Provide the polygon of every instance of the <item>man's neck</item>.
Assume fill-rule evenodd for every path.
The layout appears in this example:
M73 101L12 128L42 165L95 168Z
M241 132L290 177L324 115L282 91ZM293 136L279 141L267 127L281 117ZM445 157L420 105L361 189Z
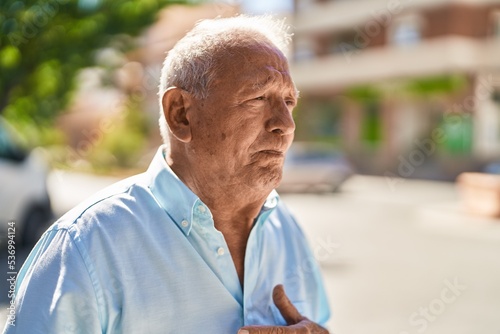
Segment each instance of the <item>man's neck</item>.
M258 189L252 188L242 182L238 183L232 182L225 183L220 180L212 180L209 175L204 175L203 172L197 173L193 173L187 165L175 162L167 157L167 162L174 172L187 187L191 189L210 210L214 219L214 223L216 228L221 231L238 230L249 231L252 226L268 196L272 189Z
M211 211L214 221L215 228L222 233L229 249L242 289L244 285L244 267L246 247L254 222L258 215L268 195L272 189L268 189L256 187L249 187L245 182L226 182L216 179L209 173L202 169L193 172L192 165L188 161L178 160L174 161L171 157L167 155L167 162L171 168L185 185L192 190Z

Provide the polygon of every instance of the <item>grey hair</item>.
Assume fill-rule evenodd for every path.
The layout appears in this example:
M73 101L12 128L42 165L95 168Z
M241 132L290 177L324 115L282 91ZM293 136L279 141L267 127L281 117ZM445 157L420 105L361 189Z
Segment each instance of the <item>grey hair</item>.
M290 28L283 19L276 19L271 16L249 16L241 15L235 17L211 19L199 21L192 30L187 33L168 53L163 64L159 88L160 117L159 122L162 137L165 144L169 143L169 129L163 113L162 98L167 89L174 86L184 89L198 99L205 99L209 93L210 86L217 74L218 69L215 65L215 59L222 51L240 44L250 35L269 41L286 55L292 34L288 32Z

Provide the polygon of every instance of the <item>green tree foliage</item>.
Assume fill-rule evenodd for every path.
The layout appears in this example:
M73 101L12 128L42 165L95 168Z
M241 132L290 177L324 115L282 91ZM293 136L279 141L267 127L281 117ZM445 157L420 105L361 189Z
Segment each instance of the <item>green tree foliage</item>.
M420 97L426 97L440 95L447 95L459 92L467 87L468 80L465 75L458 74L446 75L430 77L418 78L408 81L405 87L404 87L408 93Z
M168 4L179 3L184 1L160 0L30 0L24 1L2 0L0 4L0 113L9 118L15 118L19 121L34 122L39 125L49 125L70 100L71 94L75 87L74 78L80 69L95 65L95 51L106 47L112 47L123 52L134 46L130 36L136 35L145 27L152 23L160 8Z

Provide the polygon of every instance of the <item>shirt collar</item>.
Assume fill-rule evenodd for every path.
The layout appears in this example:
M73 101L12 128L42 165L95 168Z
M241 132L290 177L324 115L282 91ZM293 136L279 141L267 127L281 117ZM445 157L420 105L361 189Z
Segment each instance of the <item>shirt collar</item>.
M178 177L171 169L166 162L164 155L164 146L161 146L154 157L146 173L149 179L149 187L158 204L162 207L183 232L188 236L192 226L194 208L199 199Z
M146 173L148 180L148 185L153 195L158 203L167 213L178 226L185 235L189 235L192 228L193 219L195 214L195 210L202 210L205 215L211 215L209 208L185 185L171 169L166 162L164 155L164 150L165 146L161 146L154 157ZM275 209L279 202L279 195L274 189L268 196L259 214L258 221L265 221L271 212Z
M268 196L263 206L262 207L258 217L257 216L257 220L261 223L265 222L269 216L277 206L279 202L279 196L276 190L272 190L272 191Z

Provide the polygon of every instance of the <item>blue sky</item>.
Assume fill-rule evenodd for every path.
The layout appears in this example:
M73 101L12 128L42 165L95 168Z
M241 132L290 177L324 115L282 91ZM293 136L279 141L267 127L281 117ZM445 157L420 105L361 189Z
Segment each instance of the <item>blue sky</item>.
M248 13L254 14L273 13L292 12L293 8L293 0L241 0L241 6L243 10Z

